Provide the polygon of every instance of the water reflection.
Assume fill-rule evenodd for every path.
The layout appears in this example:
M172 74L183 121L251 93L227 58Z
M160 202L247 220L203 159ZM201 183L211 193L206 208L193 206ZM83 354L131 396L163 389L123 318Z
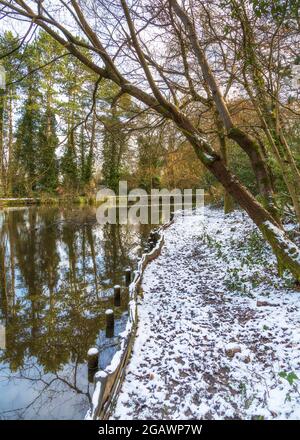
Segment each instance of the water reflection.
M113 339L106 342L104 337L105 309L114 307L113 288L115 284L124 284L123 277L124 269L129 266L134 267L139 254L142 243L146 241L150 226L124 226L112 225L98 226L93 208L30 207L32 208L8 209L0 212L0 321L6 328L6 350L0 350L0 419L50 419L81 419L87 411L93 389L87 378L86 354L89 347L99 343L105 346L100 361L101 367L107 363L117 342ZM115 309L116 323L116 333L125 326L127 315L127 300L123 295L120 307Z

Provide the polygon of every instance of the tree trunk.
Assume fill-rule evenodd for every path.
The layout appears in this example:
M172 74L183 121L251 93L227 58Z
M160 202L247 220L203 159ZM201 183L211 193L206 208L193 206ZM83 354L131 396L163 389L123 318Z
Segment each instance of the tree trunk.
M255 174L259 190L263 200L264 205L278 222L280 222L279 214L272 189L271 180L268 171L268 167L264 159L259 146L251 136L234 125L232 118L219 86L207 60L206 55L200 44L196 30L193 22L187 13L177 2L177 0L169 0L174 10L174 11L185 27L194 54L201 68L204 79L208 85L210 90L217 110L227 132L229 137L237 143L245 152L248 156Z
M193 147L198 158L212 173L225 189L233 198L247 213L260 230L266 240L272 248L274 253L277 257L279 270L280 274L285 268L292 273L296 280L300 280L300 251L297 246L286 237L280 223L277 223L272 214L261 205L247 189L241 183L238 179L225 165L221 157L215 154L204 153L202 150L212 148L199 135L196 130L192 131L190 121L182 116L177 121L177 126L184 134Z
M287 238L282 230L267 210L260 204L256 200L252 195L225 166L222 160L215 160L210 163L205 165L222 184L225 189L233 198L247 213L260 230L266 240L271 246L278 262L279 273L281 276L283 269L288 269L294 276L296 280L300 281L300 252L296 245ZM198 152L199 148L197 145L193 144L196 153L200 159Z
M270 132L272 139L270 139L271 147L273 147L275 157L282 171L283 180L285 181L288 190L293 203L298 222L300 225L300 178L299 171L296 164L284 135L280 127L277 133L276 129L272 128Z
M271 132L266 125L265 128L265 132L269 141L270 146L273 153L276 159L281 170L283 179L286 185L293 204L298 222L300 225L300 198L299 189L300 185L297 178L296 174L292 170L290 165L290 161L285 159L285 157L282 157L282 152L278 147L278 143L274 139Z
M4 94L0 94L0 194L4 195L3 194L5 186L5 175L4 158L5 154L4 147L4 115L5 99Z
M226 138L225 136L223 127L221 122L217 114L216 113L215 118L215 119L218 131L218 136L220 147L220 153L225 167L228 167L228 155ZM224 190L224 214L228 214L234 210L234 201L232 197L228 192L229 191Z
M279 97L270 96L268 93L268 85L266 79L262 73L263 69L260 63L258 55L255 49L258 45L244 5L240 5L234 1L235 9L241 24L243 32L243 42L244 56L247 61L247 65L250 67L249 74L252 81L252 86L255 92L255 96L251 89L246 76L246 69L243 73L244 77L244 86L256 110L261 121L272 151L282 171L282 175L293 203L298 221L300 224L300 174L279 122L280 118L280 111L278 103Z
M8 196L12 194L13 176L14 163L13 150L13 108L12 104L13 100L13 95L12 88L10 88L9 96L8 109L8 165L7 169L6 190L6 195Z

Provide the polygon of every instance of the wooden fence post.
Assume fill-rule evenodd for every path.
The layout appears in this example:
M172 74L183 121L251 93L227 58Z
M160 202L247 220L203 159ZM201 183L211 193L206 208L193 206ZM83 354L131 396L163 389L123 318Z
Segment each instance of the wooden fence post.
M106 319L106 335L109 339L110 338L114 336L114 311L110 309L109 309L105 311Z
M121 303L121 287L119 285L115 285L114 288L114 303L115 307L120 307Z
M131 270L129 267L127 270L126 268L125 275L126 287L130 287L129 286L131 283Z
M91 383L93 383L95 374L97 372L98 368L99 356L99 352L98 348L94 347L93 347L89 349L87 354L88 370L88 381Z

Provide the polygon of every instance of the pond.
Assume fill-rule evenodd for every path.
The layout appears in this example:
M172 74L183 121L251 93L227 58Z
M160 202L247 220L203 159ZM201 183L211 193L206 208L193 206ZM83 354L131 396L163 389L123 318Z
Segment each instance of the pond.
M88 380L87 359L87 349L96 345L100 347L100 367L105 367L114 351L115 338L107 338L105 334L105 311L109 308L115 308L115 336L126 326L128 293L123 289L121 304L114 305L113 286L117 284L124 285L124 270L128 267L134 269L151 229L150 225L99 225L96 220L96 210L92 207L41 207L11 208L0 210L0 322L4 336L0 345L0 419L83 419L90 405L94 384Z

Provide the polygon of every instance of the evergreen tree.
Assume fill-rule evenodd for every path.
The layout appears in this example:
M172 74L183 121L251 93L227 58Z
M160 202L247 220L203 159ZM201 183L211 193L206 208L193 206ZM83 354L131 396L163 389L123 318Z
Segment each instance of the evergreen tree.
M42 116L38 136L38 162L37 166L38 176L38 189L47 192L53 193L58 185L58 163L56 155L56 151L58 146L58 138L56 134L56 122L55 115L49 107Z
M126 145L126 138L121 120L113 111L110 117L106 117L102 149L103 147L103 159L102 172L104 184L112 190L117 191L122 171L122 154Z
M126 118L130 115L131 109L131 101L129 95L124 95L119 101L119 107L111 106L111 99L109 98L104 99L106 103L105 115L102 119L104 127L103 131L102 154L103 159L102 168L103 184L117 192L120 179L125 171L124 157L128 149L128 136L126 132ZM106 107L108 103L109 108ZM112 90L109 91L111 94Z
M77 191L78 185L78 172L77 161L76 148L75 133L73 128L70 128L70 132L68 136L67 142L65 147L65 151L61 161L61 171L63 176L63 180L64 186L70 189L76 189Z
M18 123L16 136L15 153L17 168L17 184L13 190L19 192L23 190L31 192L35 190L38 177L37 158L38 158L40 117L40 111L39 94L37 90L35 78L32 75L28 81L27 96L21 111L21 115Z
M16 106L17 96L17 87L12 83L16 78L16 74L22 53L21 48L18 47L18 38L9 31L0 36L0 52L1 64L5 70L6 74L6 89L1 91L0 100L0 173L0 192L3 197L11 194L11 187L13 176L14 161L13 142L13 111ZM9 59L3 56L13 50L13 56Z
M164 164L164 147L163 149L164 141L160 132L151 136L150 135L139 136L137 141L138 143L138 155L137 172L137 176L139 180L138 184L144 188L149 191L153 188L159 188L162 168Z
M60 116L63 122L64 127L63 131L66 141L63 146L63 154L61 160L61 171L64 188L68 190L77 192L80 188L81 174L80 166L81 160L85 161L81 156L81 150L84 149L84 137L80 130L84 117L82 100L85 80L87 75L74 59L68 59L63 62L60 74L62 78L61 87L61 94L66 97L60 105Z

